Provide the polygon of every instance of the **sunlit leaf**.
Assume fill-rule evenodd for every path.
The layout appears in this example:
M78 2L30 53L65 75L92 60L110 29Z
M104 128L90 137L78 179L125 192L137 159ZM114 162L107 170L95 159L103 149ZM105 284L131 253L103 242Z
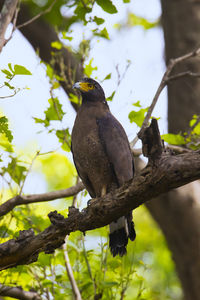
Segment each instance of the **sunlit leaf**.
M59 41L55 41L51 43L51 47L59 50L62 49L62 45L63 46L61 42Z
M13 136L8 126L8 119L5 116L1 117L0 118L0 133L6 134L5 135L7 138L9 142L11 142L13 138Z
M137 107L141 107L139 99L137 102L133 103L133 106Z
M111 77L111 73L110 73L102 80L104 81L105 80L109 80Z
M1 70L1 72L5 74L7 79L11 79L13 76L13 74L9 71L5 69Z
M115 94L115 92L114 90L110 96L105 99L108 101L112 101Z
M104 29L100 31L98 30L93 30L95 36L98 36L109 40L109 36L108 32L106 28L104 28Z
M15 64L17 65L14 65L14 74L17 75L32 75L32 73L27 69L23 66L19 65Z
M68 152L71 150L71 135L69 134L69 130L67 129L65 130L57 130L56 133L57 138L58 136L59 141L62 145L62 149Z
M10 85L8 82L4 82L5 86L6 86L10 89L12 90L16 88L15 87Z
M89 62L86 66L85 64L84 72L87 77L91 77L92 74L94 70L98 70L97 69L96 65L95 67L92 66L93 58L92 59L91 58Z
M141 127L145 117L145 113L147 112L148 108L142 108L138 111L131 111L128 116L131 123L133 123L133 122L137 124L137 126Z
M4 172L6 171L15 182L19 185L20 185L21 181L24 180L25 176L25 172L27 171L26 167L23 166L17 159L18 158L12 157L11 161L6 169L4 167Z
M64 115L64 113L62 109L62 105L59 102L58 98L50 98L48 101L50 105L48 109L45 111L46 119L47 120L49 121L54 120L62 120L62 119Z
M165 134L161 136L162 139L169 144L176 145L184 145L186 143L184 137L182 135L178 134L174 134L168 133L169 134Z
M96 2L102 9L108 13L113 14L117 13L117 10L115 6L112 2L111 0L96 0Z
M93 18L93 21L98 25L100 25L104 23L106 21L102 18L100 18L96 16Z

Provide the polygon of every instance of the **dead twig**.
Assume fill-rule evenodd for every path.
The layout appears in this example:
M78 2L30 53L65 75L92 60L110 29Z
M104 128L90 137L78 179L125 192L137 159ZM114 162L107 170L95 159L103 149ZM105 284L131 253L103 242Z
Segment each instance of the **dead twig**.
M148 125L150 119L154 108L162 91L169 81L170 79L171 81L174 76L174 79L176 79L179 77L177 76L182 77L183 75L183 73L178 74L173 76L173 77L169 77L170 74L175 66L176 65L188 59L199 55L200 53L200 46L199 48L195 50L177 58L173 59L170 60L166 70L162 78L158 88L150 106L148 110L140 130L138 134L130 144L131 144L131 148L133 148L137 142L139 138L142 134L144 130Z

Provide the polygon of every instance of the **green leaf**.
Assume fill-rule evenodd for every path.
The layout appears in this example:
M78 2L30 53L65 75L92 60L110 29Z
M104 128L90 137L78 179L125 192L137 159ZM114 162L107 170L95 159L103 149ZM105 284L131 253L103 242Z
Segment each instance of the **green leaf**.
M74 12L74 13L77 17L85 22L86 22L86 21L85 17L87 13L90 13L92 9L88 7L84 7L81 2L76 8Z
M110 73L102 80L104 81L105 80L109 80L111 77L111 73Z
M130 0L123 0L124 3L130 3Z
M184 138L184 137L179 134L174 134L168 133L170 134L165 134L161 136L162 139L169 144L176 145L182 145L186 144L186 142Z
M128 15L128 19L127 23L129 23L126 25L131 26L141 26L146 30L150 29L154 27L158 26L158 21L152 22L151 22L144 18L139 16L137 16L134 14L133 13L129 13Z
M141 107L139 99L137 102L133 103L133 106L137 107Z
M67 40L72 41L73 39L73 37L67 36L67 32L63 31L62 34L62 38Z
M198 124L193 128L192 133L193 134L200 135L200 123L196 123ZM200 117L197 115L193 115L193 118L190 122L190 127L193 127L194 125L197 121L197 119Z
M13 78L13 74L9 71L5 69L1 70L1 72L5 74L7 79L12 79Z
M97 69L96 65L95 67L92 66L93 58L92 59L91 58L89 62L86 66L85 64L84 72L87 77L91 77L92 74L94 70L98 70Z
M62 49L62 45L63 46L61 42L59 41L55 41L51 43L51 47L59 50Z
M133 122L137 124L137 126L141 127L144 120L145 114L147 112L148 108L142 108L138 111L131 111L128 116L131 123L133 123Z
M79 104L79 98L75 95L71 93L70 92L69 97L70 101L74 103Z
M35 123L44 124L45 127L49 126L49 121L48 120L44 120L36 117L32 118L35 120Z
M64 130L57 130L56 133L57 138L58 136L59 141L62 145L62 149L65 151L69 152L71 149L71 136L68 129Z
M50 98L48 101L50 105L48 109L45 112L46 119L47 121L56 120L62 120L62 119L64 115L64 113L62 109L62 105L59 102L58 98Z
M4 82L5 86L9 87L8 88L13 90L14 88L15 90L15 87L10 85L8 82Z
M0 137L0 147L4 149L3 150L11 153L12 151L13 153L13 147L11 143L10 143L5 135L6 134L1 134Z
M47 67L46 71L46 75L51 79L49 80L53 79L54 71L53 73L53 68L48 64L45 66Z
M10 62L9 64L8 62L8 66L11 72L14 74L14 71Z
M9 131L8 123L8 119L4 116L2 117L0 117L0 133L5 134L5 135L7 138L9 142L11 142L13 138L13 136L10 130Z
M111 0L96 0L96 2L102 9L108 13L113 14L117 13L117 10L115 6L112 2Z
M113 93L105 100L109 101L112 101L115 94L115 91L113 91Z
M4 168L4 172L5 170L15 182L19 185L22 180L24 180L25 176L25 173L27 170L24 166L20 165L16 158L11 157L13 158L12 159L10 163L9 163L7 168Z
M100 25L104 23L106 21L102 18L100 18L95 16L93 19L94 22L98 25Z
M118 282L110 281L111 282L107 281L104 281L101 283L103 287L110 287L118 285Z
M98 36L109 40L109 36L108 32L106 28L102 29L104 30L99 31L95 29L96 30L93 30L95 36Z
M17 65L14 65L14 74L17 75L32 75L32 73L27 69L23 66L19 65L15 64Z

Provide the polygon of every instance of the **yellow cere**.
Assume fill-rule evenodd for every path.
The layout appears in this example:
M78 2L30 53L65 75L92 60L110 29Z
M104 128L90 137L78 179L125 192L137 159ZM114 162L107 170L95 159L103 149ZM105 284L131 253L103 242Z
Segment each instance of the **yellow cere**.
M93 90L94 89L94 85L86 82L80 82L80 86L81 90L88 92L89 90Z

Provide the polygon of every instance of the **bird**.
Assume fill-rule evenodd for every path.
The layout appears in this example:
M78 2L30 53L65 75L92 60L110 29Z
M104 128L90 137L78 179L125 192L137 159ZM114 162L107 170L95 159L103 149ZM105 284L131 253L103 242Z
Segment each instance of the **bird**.
M128 139L124 129L118 120L111 113L105 97L104 90L98 82L91 78L84 78L74 84L73 88L79 90L82 97L82 103L77 113L72 131L71 140L71 147L74 163L78 174L87 190L92 198L101 197L119 187L134 176L134 163ZM132 211L130 213L117 219L109 225L109 248L114 258L117 255L122 256L127 253L128 238L132 241L136 239L136 234L132 217Z

